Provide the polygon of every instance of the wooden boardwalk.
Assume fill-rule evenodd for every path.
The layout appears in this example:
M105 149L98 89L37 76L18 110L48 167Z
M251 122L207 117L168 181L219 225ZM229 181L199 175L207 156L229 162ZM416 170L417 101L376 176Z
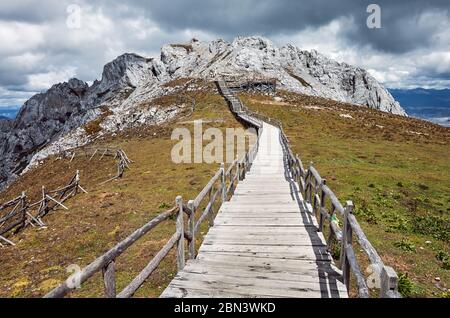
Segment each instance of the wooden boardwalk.
M317 229L317 223L308 206L299 195L298 188L291 178L285 167L279 129L264 122L258 154L244 180L238 184L234 196L220 208L213 226L206 235L196 258L187 262L185 267L179 272L160 297L312 297L316 298L347 297L347 290L342 281L342 273L335 267L331 257L327 251L324 237Z
M385 298L401 298L398 288L398 276L393 268L385 264L364 233L353 213L353 201L347 201L344 207L312 164L306 170L299 156L293 153L281 122L249 110L232 91L223 79L217 82L219 91L227 101L232 112L238 120L258 129L258 139L245 155L231 163L226 170L224 163L196 197L185 204L181 195L176 197L175 206L157 215L82 269L75 277L71 277L46 294L46 298L62 298L100 271L103 277L105 296L111 298L130 298L141 287L175 246L178 273L160 297L286 297L347 298L350 285L350 278L355 279L357 297L366 298L371 296L368 282L355 254L356 247L367 256L369 264L374 271L370 279L380 282L378 296ZM116 259L138 240L157 226L176 216L176 231L141 271L121 292L116 291ZM327 250L326 241L322 233L325 226L329 229L328 246L340 246L339 264L342 271L337 268ZM201 224L207 220L211 226L197 254L195 243ZM220 207L213 221L215 207ZM186 253L190 259L186 264Z

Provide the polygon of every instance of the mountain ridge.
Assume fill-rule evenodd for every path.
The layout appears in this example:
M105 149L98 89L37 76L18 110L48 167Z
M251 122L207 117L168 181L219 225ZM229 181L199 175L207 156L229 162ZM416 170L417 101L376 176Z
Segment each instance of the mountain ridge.
M387 90L363 69L334 61L315 51L303 51L291 44L278 48L267 39L260 37L239 37L231 42L227 42L220 39L209 42L203 42L193 39L187 44L169 44L162 47L160 56L156 58L147 58L134 53L125 53L105 65L103 71L101 80L97 80L90 86L85 82L75 78L63 83L53 85L48 91L32 96L21 108L9 132L0 134L0 188L7 184L28 167L49 155L90 142L93 137L86 134L82 127L86 123L102 116L106 118L100 125L105 132L112 132L137 124L163 122L176 115L180 108L178 104L161 112L157 107L143 108L138 106L177 88L163 87L167 82L182 78L190 78L206 80L214 80L227 75L251 76L256 75L277 78L280 87L289 91L323 97L373 108L401 115L407 114Z

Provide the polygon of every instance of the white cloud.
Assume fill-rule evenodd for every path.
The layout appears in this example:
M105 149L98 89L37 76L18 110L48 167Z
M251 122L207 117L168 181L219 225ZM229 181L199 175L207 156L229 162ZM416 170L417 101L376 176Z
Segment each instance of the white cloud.
M28 80L28 87L33 90L37 91L42 90L46 90L54 84L60 83L66 81L71 78L76 74L76 67L69 67L62 70L57 70L48 72L29 75Z
M22 54L28 51L36 49L45 43L45 38L44 34L46 27L38 25L20 22L0 21L0 39L2 39L0 47L0 55L4 56L18 54Z

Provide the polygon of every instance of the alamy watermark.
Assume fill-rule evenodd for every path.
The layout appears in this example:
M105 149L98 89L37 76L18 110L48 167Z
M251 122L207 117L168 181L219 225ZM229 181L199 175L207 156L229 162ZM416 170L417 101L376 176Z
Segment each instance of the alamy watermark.
M256 129L252 128L245 129L241 128L225 128L225 136L221 129L209 127L203 131L203 121L199 120L193 122L194 126L193 133L187 128L175 128L172 133L171 140L178 140L171 150L171 158L174 163L232 163L236 158L240 158L246 153L246 149L256 143L257 139L257 133Z
M380 29L381 27L381 7L377 4L370 4L369 6L368 4L366 11L371 14L367 17L366 24L369 29Z
M82 14L81 7L77 4L72 4L68 5L66 10L67 14L66 23L67 28L72 29L80 29L82 26L81 22L82 18Z

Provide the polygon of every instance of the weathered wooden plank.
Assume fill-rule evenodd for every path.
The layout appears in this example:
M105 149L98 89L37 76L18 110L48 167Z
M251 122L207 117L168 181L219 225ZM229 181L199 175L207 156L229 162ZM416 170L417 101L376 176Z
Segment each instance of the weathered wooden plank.
M274 235L261 235L250 237L249 236L243 237L242 236L236 237L225 237L222 235L218 235L213 236L208 234L204 239L203 244L210 245L220 244L251 245L276 246L325 246L324 242L319 238L310 237L306 236L301 237L291 236L278 237L274 241Z
M257 257L250 254L244 254L240 256L220 253L206 253L199 253L196 259L198 261L211 263L216 262L233 266L241 265L246 266L277 268L283 268L291 270L297 270L303 268L314 268L323 267L339 271L334 266L329 260L294 259L289 259L265 257L261 256Z
M241 257L239 262L224 263L217 261L205 259L192 261L185 267L184 271L192 271L212 273L218 272L220 273L240 276L241 275L250 276L248 277L270 275L275 278L288 280L292 281L306 279L313 279L342 278L341 272L330 267L330 262L320 265L312 261L308 262L302 260L301 262L297 261L295 265L290 267L285 264L277 265L271 265L268 261L263 265L241 262L243 258Z
M239 277L238 281L241 286L252 287L261 291L268 289L283 290L295 290L299 288L306 289L313 291L320 291L324 289L335 291L346 291L346 288L342 282L334 278L329 279L323 279L320 281L319 277L310 277L313 279L309 279L304 277L297 281L273 278L269 276L260 276L232 275L234 274L226 275L217 272L212 274L206 273L198 273L194 271L183 271L178 274L175 279L181 282L186 280L205 281L205 282L209 281L213 288L217 286L236 283L237 282L236 277ZM279 287L283 285L283 289Z
M177 288L183 288L187 290L190 288L204 289L216 292L216 295L219 296L221 291L230 292L235 292L246 295L254 295L259 296L263 295L271 297L295 297L322 298L333 297L340 298L344 292L336 289L323 288L321 291L319 284L293 284L285 287L286 282L277 282L266 286L264 281L260 283L254 280L246 280L242 278L239 279L240 283L236 284L236 279L232 280L228 280L223 277L218 277L218 279L211 281L208 277L202 278L200 274L192 278L192 275L186 274L183 280L174 279L170 286ZM279 287L283 285L283 289ZM189 276L191 279L187 280Z

